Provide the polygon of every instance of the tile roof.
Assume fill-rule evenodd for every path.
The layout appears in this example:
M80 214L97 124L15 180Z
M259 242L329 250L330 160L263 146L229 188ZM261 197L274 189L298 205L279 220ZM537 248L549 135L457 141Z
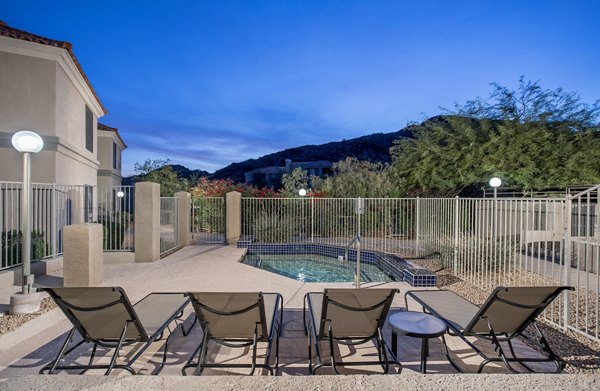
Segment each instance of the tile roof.
M51 39L8 26L4 21L0 20L0 36L2 36L31 42L64 49L66 50L71 58L96 99L106 115L108 113L95 91L77 59L72 49L72 44L68 42Z
M106 125L99 122L97 124L97 129L100 130L106 131L110 131L114 132L117 137L121 142L124 146L126 149L127 147L127 146L121 137L119 133L117 128L111 127Z

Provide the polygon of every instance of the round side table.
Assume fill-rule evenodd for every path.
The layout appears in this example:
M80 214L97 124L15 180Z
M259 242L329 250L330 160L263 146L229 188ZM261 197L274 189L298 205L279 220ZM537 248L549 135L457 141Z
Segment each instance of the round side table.
M390 316L388 320L392 330L392 352L397 360L397 334L400 334L421 339L421 373L426 373L427 361L427 357L429 353L429 339L434 338L441 337L447 351L444 335L447 331L447 326L445 322L434 316L424 313L409 311L405 311L396 313Z

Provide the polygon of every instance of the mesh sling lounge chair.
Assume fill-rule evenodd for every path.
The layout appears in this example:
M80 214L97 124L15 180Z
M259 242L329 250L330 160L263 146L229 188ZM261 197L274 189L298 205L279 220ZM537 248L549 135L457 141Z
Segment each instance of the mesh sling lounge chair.
M407 297L411 297L421 305L424 312L430 313L445 321L449 328L449 333L457 335L473 349L484 359L480 364L477 372L481 373L485 366L492 362L502 362L512 373L519 373L510 363L517 363L524 367L527 371L534 372L526 363L553 362L556 366L555 374L561 372L565 365L564 361L553 352L544 336L536 323L536 319L553 300L564 290L573 290L574 288L566 286L552 287L499 287L494 290L480 308L452 292L447 290L433 291L408 291L405 295L406 308L408 309ZM546 357L533 358L516 356L512 342L515 337L521 336L527 339L531 339L521 333L530 325L539 335L539 343ZM466 336L474 336L490 340L498 353L498 357L489 357L468 340ZM512 357L508 357L500 342L506 342ZM456 370L461 371L453 361L446 350L447 358Z
M386 350L387 346L382 335L382 329L397 289L353 289L326 289L321 293L307 293L304 298L304 319L305 333L308 337L309 374L315 374L316 370L324 366L331 366L335 373L339 375L338 366L366 365L380 365L386 374L389 369L389 362ZM378 361L345 362L337 361L334 348L334 341L346 345L358 345L367 342L375 338L378 355ZM330 358L330 363L323 363L319 343L324 340L329 340ZM314 345L317 363L313 366L312 357L312 349Z
M82 370L81 375L89 369L106 369L105 376L115 368L126 370L132 374L136 374L131 366L153 342L162 339L164 332L172 322L177 323L190 299L182 293L151 293L132 306L123 288L117 287L66 287L64 288L43 288L53 299L73 325L56 358L49 364L40 370L40 375L47 371L51 374L58 370ZM88 365L59 365L61 359L85 342L94 344ZM143 345L126 364L115 364L122 346L143 342ZM93 364L98 346L115 349L108 365ZM165 366L170 335L165 342L161 365L153 372L157 374ZM84 339L67 350L76 330Z
M283 310L283 297L277 293L247 292L188 292L203 332L202 341L192 354L182 369L182 374L186 376L186 370L191 367L196 367L194 374L200 375L205 368L252 368L248 375L252 375L257 367L267 369L271 375L277 374L279 359L279 338L281 333ZM252 346L252 364L245 364L207 363L208 347L210 341L229 347L243 347ZM257 363L257 348L259 342L267 342L267 347L264 364ZM276 343L275 354L275 364L274 371L270 364L270 357L272 350L272 345L274 338ZM197 354L199 359L193 361Z

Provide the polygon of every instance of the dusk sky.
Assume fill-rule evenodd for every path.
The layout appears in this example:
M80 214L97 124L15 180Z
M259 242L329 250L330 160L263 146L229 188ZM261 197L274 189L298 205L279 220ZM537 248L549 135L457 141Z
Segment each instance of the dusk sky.
M440 113L440 106L448 108L478 96L488 96L490 81L516 88L519 76L540 81L541 87L578 92L585 103L592 103L600 97L600 1L199 1L97 1L2 1L0 18L11 26L54 39L71 41L74 51L109 114L99 121L118 128L129 147L124 154L124 174L132 173L134 163L163 157L188 167L213 171L229 164L295 146L336 141L373 133L398 131L409 123Z

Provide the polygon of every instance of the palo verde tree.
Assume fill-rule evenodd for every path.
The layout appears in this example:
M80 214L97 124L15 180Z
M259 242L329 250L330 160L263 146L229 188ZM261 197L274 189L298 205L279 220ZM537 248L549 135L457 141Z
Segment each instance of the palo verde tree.
M155 160L148 159L142 164L135 162L134 169L137 175L135 180L136 182L145 181L155 182L161 185L161 196L166 197L172 197L176 192L189 190L189 184L186 179L179 178L173 169L170 164L170 160L166 159L159 159Z
M280 190L280 194L284 197L299 197L299 189L308 189L309 179L308 172L298 167L289 173L283 174L282 179L282 187Z
M560 89L545 90L536 82L526 81L521 77L516 91L494 83L488 100L480 98L458 105L446 115L433 118L413 127L412 137L397 140L391 150L393 171L396 177L404 180L409 191L413 193L436 195L454 195L466 190L482 187L492 175L500 176L506 185L529 190L565 187L578 184L600 183L600 134L597 120L600 115L600 106L598 102L592 105L582 103L578 94Z
M394 197L400 196L400 183L394 181L393 174L388 165L380 163L373 163L350 157L333 164L333 174L325 178L312 177L312 186L314 190L327 196L336 198L355 197L375 198Z

